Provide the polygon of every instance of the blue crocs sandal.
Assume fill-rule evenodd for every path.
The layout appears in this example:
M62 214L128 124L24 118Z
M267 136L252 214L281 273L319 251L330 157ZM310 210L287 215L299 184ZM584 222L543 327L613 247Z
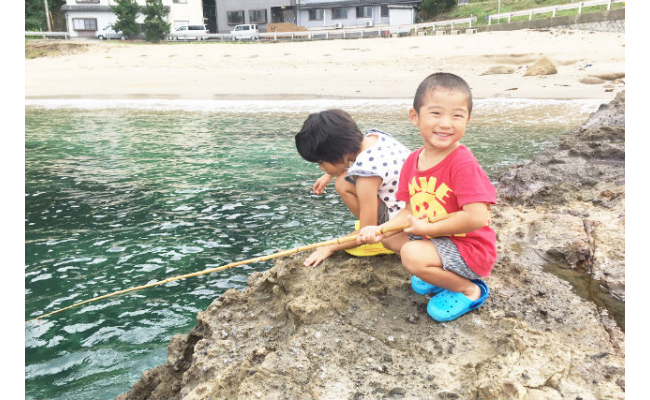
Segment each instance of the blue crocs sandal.
M435 294L439 293L445 289L432 285L424 281L417 276L413 275L411 278L411 285L414 291L419 294L424 295L431 293Z
M481 295L478 300L473 301L460 292L452 292L446 289L431 299L428 304L427 309L428 314L435 320L441 322L453 320L472 310L476 309L484 303L489 294L489 290L486 284L479 279L471 280L481 289Z

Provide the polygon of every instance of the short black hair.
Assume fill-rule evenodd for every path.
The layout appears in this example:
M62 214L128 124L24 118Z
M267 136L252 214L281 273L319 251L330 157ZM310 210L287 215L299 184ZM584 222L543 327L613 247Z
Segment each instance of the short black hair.
M424 104L427 95L433 91L441 89L451 91L457 91L466 95L468 99L468 110L471 115L473 103L471 90L467 82L458 76L450 73L439 72L430 75L422 81L418 87L414 98L413 107L416 112L419 113L420 109Z
M355 154L360 151L363 135L356 123L347 112L339 109L333 109L310 114L304 122L302 128L295 137L297 150L304 159L310 162L321 162L338 163L343 161L346 154Z

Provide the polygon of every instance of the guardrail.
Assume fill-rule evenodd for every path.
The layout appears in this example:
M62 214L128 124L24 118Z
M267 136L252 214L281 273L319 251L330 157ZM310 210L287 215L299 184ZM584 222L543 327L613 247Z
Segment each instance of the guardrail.
M603 5L607 5L607 10L610 10L611 4L624 2L626 0L594 0L590 1L582 1L575 3L530 9L497 14L488 15L488 25L491 25L492 21L507 18L510 24L512 17L523 16L528 15L531 21L534 14L539 14L552 13L552 17L555 17L556 11L572 9L578 9L578 14L581 14L583 6L584 7Z
M417 34L418 31L425 31L430 28L435 31L437 27L448 26L452 29L456 26L466 24L471 28L473 23L477 21L477 17L458 19L397 26L377 26L370 28L342 28L324 29L305 31L283 32L269 32L259 33L259 40L265 41L292 40L308 40L331 39L386 37L393 35L410 34ZM234 41L232 34L208 34L206 38L224 41Z
M25 31L25 36L42 36L43 38L44 39L48 37L62 37L65 39L69 39L71 35L67 32L53 32L31 31Z
M458 19L441 21L437 21L417 24L411 26L417 27L416 31L420 29L425 30L430 27L434 30L436 29L436 26L443 26L450 25L450 29L453 29L454 24L459 25L465 24L469 24L469 28L472 28L472 23L477 21L477 17L475 15L474 17Z

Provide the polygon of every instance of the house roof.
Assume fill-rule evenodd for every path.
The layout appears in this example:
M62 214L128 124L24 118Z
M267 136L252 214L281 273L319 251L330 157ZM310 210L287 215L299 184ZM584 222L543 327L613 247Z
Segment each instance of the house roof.
M297 4L302 9L322 8L345 7L357 6L378 5L387 5L389 6L399 4L417 4L422 3L422 0L358 0L336 1L310 1L306 4L304 0L300 0Z
M62 11L107 11L111 12L112 10L111 6L103 5L63 5L61 8ZM163 11L169 14L170 6L163 6Z

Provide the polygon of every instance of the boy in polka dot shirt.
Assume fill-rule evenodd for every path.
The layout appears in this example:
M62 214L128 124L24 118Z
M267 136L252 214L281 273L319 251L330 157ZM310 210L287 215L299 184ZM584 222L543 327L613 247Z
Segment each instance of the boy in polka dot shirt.
M322 194L325 187L335 178L335 188L348 208L359 221L360 228L371 225L377 225L388 221L399 213L405 206L405 202L396 199L400 172L403 164L410 151L387 133L372 129L363 134L348 113L338 108L308 115L295 139L298 152L307 161L317 163L325 173L313 186L313 194ZM304 265L315 267L336 251L350 249L358 245L353 242L318 248L305 260ZM383 244L390 248L390 243ZM350 234L357 234L356 230Z

